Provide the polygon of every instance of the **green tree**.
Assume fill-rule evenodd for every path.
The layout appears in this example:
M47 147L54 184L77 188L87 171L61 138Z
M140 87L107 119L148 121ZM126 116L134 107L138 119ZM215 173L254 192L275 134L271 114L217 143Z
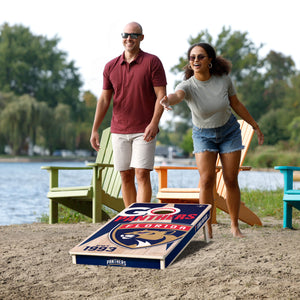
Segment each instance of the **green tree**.
M277 80L287 80L289 79L291 75L295 75L296 71L295 66L295 64L293 60L290 56L285 56L284 54L271 50L263 61L264 63L264 68L266 69L266 73L265 76L267 80L268 85L269 84L276 81Z
M28 94L40 101L46 102L51 107L55 107L59 102L70 106L75 117L78 112L79 100L79 90L82 84L78 70L75 66L74 61L67 62L67 54L58 49L59 38L48 39L43 36L36 36L31 33L29 29L20 25L10 26L6 23L0 27L0 90L7 92L11 91L18 95Z
M290 137L290 135L287 129L287 125L290 121L290 117L287 111L283 108L275 110L271 110L267 113L260 119L259 124L264 134L265 138L264 144L267 145L274 145L280 141L288 140Z
M76 149L88 149L92 150L89 140L90 140L91 131L95 113L97 102L97 98L93 93L89 91L85 91L82 96L81 109L81 122L76 125L76 133L77 131L76 140ZM105 128L110 127L112 117L113 101L111 101L109 108L99 129L100 134Z
M281 98L282 106L283 106L288 110L289 114L292 118L296 116L300 115L300 76L299 71L296 75L292 76L289 80L289 84L285 85L286 90L284 94L284 98L282 100Z
M268 104L263 97L265 89L265 80L264 76L257 71L251 71L248 75L244 77L242 81L239 85L237 89L237 93L240 100L247 108L253 117L258 121L262 115L264 115L268 108Z
M190 128L183 137L182 141L180 145L180 146L183 150L186 153L190 153L190 155L193 151L193 147L192 132L192 128Z
M286 93L289 89L290 85L290 80L296 73L295 64L290 56L286 56L281 53L276 52L272 50L268 54L264 60L264 67L265 71L264 76L265 86L265 90L263 94L263 101L266 107L265 111L273 109L277 109L283 107L283 100L285 97Z
M40 109L45 105L42 103L38 103L34 98L27 95L24 95L18 99L18 98L6 105L4 109L0 112L0 133L4 136L6 144L10 146L13 151L13 154L21 154L24 149L28 146L29 142L35 143L36 139L37 130L39 123L40 113Z
M263 64L259 58L259 51L263 46L262 44L257 47L255 45L248 37L248 32L232 31L230 26L227 30L224 26L221 33L218 36L217 40L215 44L216 53L231 61L232 65L231 76L238 86L248 74L256 72Z
M64 104L60 104L55 107L54 112L53 126L51 129L51 131L53 142L50 146L51 151L57 149L66 149L75 150L76 146L76 128L75 124L71 119L71 106Z
M298 151L300 148L300 134L299 136L300 128L300 117L295 117L291 123L289 124L288 128L287 128L290 133L291 137L291 141L290 144L295 147L296 147Z

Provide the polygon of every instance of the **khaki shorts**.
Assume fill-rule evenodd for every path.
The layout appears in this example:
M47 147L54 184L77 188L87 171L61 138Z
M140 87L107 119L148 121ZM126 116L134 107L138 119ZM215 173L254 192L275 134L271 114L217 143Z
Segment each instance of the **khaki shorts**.
M128 170L132 168L137 168L153 170L154 163L154 159L156 144L156 138L147 143L143 138L143 133L131 134L118 134L112 133L112 142L114 161L114 168L119 171L123 171Z

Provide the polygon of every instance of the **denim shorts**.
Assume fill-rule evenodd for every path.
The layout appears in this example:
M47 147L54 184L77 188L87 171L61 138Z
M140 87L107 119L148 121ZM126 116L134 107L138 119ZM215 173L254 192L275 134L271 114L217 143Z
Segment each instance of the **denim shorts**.
M193 125L193 131L192 135L193 139L194 149L193 153L198 153L208 151L213 152L217 152L223 154L241 150L245 147L242 144L242 140L240 126L235 116L232 114L226 124L220 127L214 128L199 128Z

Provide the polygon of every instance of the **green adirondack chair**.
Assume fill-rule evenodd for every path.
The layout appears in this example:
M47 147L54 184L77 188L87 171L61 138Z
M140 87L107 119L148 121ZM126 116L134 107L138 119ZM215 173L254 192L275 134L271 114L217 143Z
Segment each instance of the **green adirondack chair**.
M120 173L113 168L113 153L112 149L110 128L108 128L103 131L100 144L101 148L98 153L95 163L88 163L86 167L70 167L44 166L40 168L47 170L50 174L50 178L49 191L47 195L49 199L49 224L58 223L58 204L61 204L91 218L95 224L96 223L109 218L107 214L103 209L103 205L104 205L118 212L124 209L123 199L120 197L121 183ZM58 187L59 177L59 170L85 170L90 168L92 171L92 178L91 185L87 186L71 187Z

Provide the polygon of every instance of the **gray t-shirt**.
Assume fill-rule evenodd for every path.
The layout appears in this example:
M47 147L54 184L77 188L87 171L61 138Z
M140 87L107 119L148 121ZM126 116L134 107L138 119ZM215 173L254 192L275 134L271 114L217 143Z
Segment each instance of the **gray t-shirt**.
M185 92L185 100L192 113L192 121L194 125L200 128L214 128L222 126L229 120L231 113L231 109L230 102L228 97L236 94L236 91L230 77L226 75L220 76L212 75L210 79L206 81L199 81L194 76L176 86L176 91L181 90Z

